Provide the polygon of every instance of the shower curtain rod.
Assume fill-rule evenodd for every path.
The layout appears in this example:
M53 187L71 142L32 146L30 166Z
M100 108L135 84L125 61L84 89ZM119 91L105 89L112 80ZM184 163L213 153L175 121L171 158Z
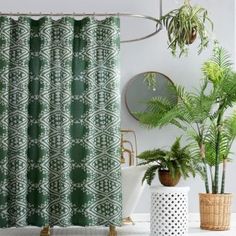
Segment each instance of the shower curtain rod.
M155 35L159 32L161 31L162 27L161 21L160 20L162 16L162 0L159 0L159 8L160 6L159 15L159 19L151 16L139 14L121 13L72 13L40 13L30 13L32 12L26 13L18 13L20 12L15 13L9 12L11 13L0 12L0 16L16 16L14 17L21 16L40 16L38 17L45 16L54 16L58 17L60 16L79 17L96 17L94 16L101 17L109 17L113 16L128 17L139 18L148 20L152 21L156 23L155 28L153 32L141 37L133 39L121 40L121 43L127 43L139 41L149 38Z

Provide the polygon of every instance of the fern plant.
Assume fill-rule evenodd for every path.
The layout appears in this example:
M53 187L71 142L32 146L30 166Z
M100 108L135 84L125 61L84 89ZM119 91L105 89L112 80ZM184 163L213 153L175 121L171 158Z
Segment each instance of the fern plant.
M174 125L183 130L188 137L192 148L191 155L200 159L204 170L204 179L206 191L208 194L212 189L212 193L224 193L225 173L225 169L226 163L229 159L229 155L232 143L236 136L236 116L234 113L231 117L225 118L224 115L228 108L233 106L236 101L236 74L233 70L229 55L224 49L217 44L215 44L212 58L205 62L202 69L204 76L203 81L199 89L194 92L188 92L183 87L177 86L175 89L178 96L178 103L176 104L158 97L148 101L148 107L145 112L138 114L139 119L141 123L150 128L157 127L162 127L170 124ZM219 191L220 175L219 165L223 163L223 172L221 176L221 191ZM209 175L211 179L211 187L210 184Z
M208 26L209 24L213 30L213 22L209 19L207 10L199 6L192 6L189 0L184 0L184 4L178 9L173 10L162 17L161 20L163 24L166 28L168 33L168 37L169 47L173 55L176 55L177 50L179 47L179 56L184 55L182 54L187 54L188 49L188 45L192 43L199 34L200 41L198 54L199 52L200 54L202 50L207 47L209 41L209 37L207 31Z
M188 145L181 147L180 143L181 137L177 137L173 145L171 146L170 150L159 149L149 150L143 152L137 157L143 161L138 165L150 165L144 175L142 182L147 181L150 186L158 170L168 170L173 178L175 178L180 175L184 178L188 178L190 175L195 176L197 171L201 170L200 165L197 169L198 164L197 161L192 158L191 157Z

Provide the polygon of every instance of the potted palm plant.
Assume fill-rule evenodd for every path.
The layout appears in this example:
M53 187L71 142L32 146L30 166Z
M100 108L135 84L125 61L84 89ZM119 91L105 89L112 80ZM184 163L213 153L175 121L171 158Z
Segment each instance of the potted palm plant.
M204 63L203 70L206 80L210 81L212 86L212 90L215 95L215 109L211 116L211 120L206 137L205 149L211 178L211 187L212 189L211 194L208 192L204 194L200 194L200 203L201 225L201 229L218 230L228 230L230 227L230 222L232 194L225 192L226 163L229 161L229 155L231 150L232 144L236 137L236 112L233 112L230 117L225 117L226 112L236 101L236 73L233 71L230 57L223 48L216 45L214 49L213 56L211 59ZM220 165L222 165L222 172L220 176ZM213 166L214 170L214 175L211 171Z
M155 98L148 102L148 111L138 115L140 122L150 127L162 127L169 124L172 124L182 129L188 137L192 148L191 155L197 157L201 160L204 171L204 180L206 193L200 195L201 228L212 230L228 230L230 226L230 214L232 194L225 193L226 164L229 160L229 156L232 144L236 136L236 112L229 117L225 117L226 112L236 101L236 73L233 71L230 57L224 49L216 44L214 49L212 58L205 62L202 69L204 74L203 82L199 90L195 93L186 91L183 87L176 87L176 91L179 97L177 105L161 98ZM220 167L222 164L222 172L220 176Z
M195 160L191 157L188 145L181 147L180 142L181 137L177 137L173 145L171 146L170 150L159 149L149 150L143 152L137 157L143 161L138 165L150 165L145 173L142 182L143 180L144 183L145 179L150 186L151 184L157 172L158 172L159 179L162 185L167 186L173 186L177 185L179 181L181 176L185 179L191 175L195 176L196 172L197 172L196 168L197 164Z
M184 4L180 8L172 10L161 18L161 20L166 29L168 33L168 45L173 55L176 55L178 47L179 49L179 57L183 54L187 54L188 50L188 46L193 43L198 36L200 40L199 47L199 54L205 48L207 47L209 40L208 31L209 25L213 30L213 22L209 19L207 10L199 6L192 6L189 0L184 0Z

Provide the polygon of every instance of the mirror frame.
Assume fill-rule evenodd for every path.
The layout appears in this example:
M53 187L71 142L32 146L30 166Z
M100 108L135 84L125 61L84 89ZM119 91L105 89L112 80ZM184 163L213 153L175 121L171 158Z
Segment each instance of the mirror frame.
M133 76L127 83L125 87L125 95L124 93L125 101L125 105L127 109L129 114L136 120L139 121L139 119L133 115L133 114L130 109L128 105L127 96L128 89L129 87L135 79L138 79L135 77L148 73L156 73L161 75L167 79L174 87L175 85L175 84L169 77L164 74L157 71L145 71L147 72L142 72Z

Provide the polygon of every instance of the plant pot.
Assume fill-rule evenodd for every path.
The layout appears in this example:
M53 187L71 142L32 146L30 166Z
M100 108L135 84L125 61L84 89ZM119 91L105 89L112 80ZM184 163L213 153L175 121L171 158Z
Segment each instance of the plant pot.
M178 183L180 179L181 175L179 173L174 179L170 173L170 171L166 170L160 170L158 171L159 179L162 185L167 186L176 186Z
M186 45L188 45L192 44L195 40L197 36L197 31L194 27L192 30L192 32L188 37L187 39L186 37Z
M231 209L232 201L232 194L205 194L201 193L199 194L200 206L200 225L201 229L216 231L222 231L229 230L230 228Z

